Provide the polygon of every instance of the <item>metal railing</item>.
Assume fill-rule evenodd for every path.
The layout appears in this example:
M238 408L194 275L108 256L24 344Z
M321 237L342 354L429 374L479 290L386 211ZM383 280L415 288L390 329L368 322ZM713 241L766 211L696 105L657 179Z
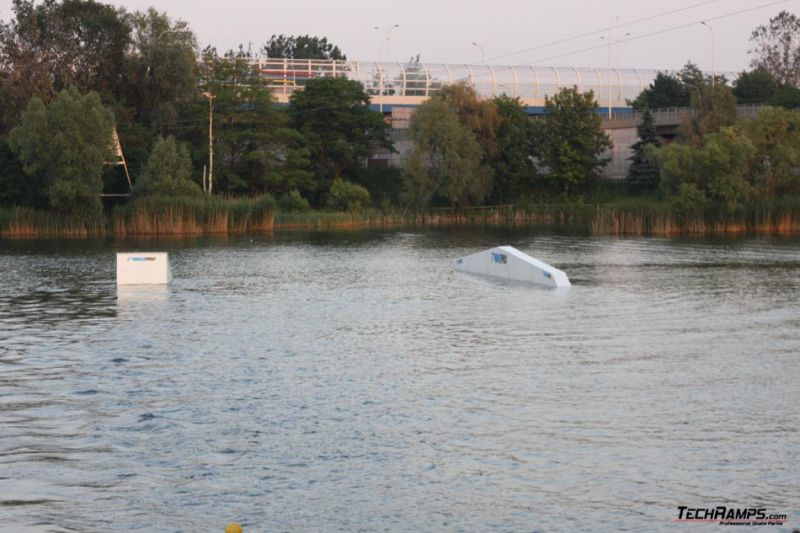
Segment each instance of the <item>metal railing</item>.
M610 96L614 101L623 101L627 98L634 98L652 82L658 74L657 70L565 67L545 67L530 65L441 64L416 62L377 62L318 60L303 60L280 58L254 58L246 59L267 81L277 95L288 95L303 88L308 80L319 77L341 76L361 82L371 96L388 96L425 99L442 87L462 80L472 85L482 97L491 97L503 94L527 100L541 100L556 93L564 87L575 87L582 91L594 90L597 98L605 100Z
M655 122L660 123L676 122L686 117L694 117L698 111L693 107L670 107L668 108L657 108L650 110ZM644 114L633 109L628 110L613 110L611 118L605 118L605 122L626 122L630 121L640 123ZM736 106L737 117L753 117L757 116L759 112L767 106L764 104L742 104Z

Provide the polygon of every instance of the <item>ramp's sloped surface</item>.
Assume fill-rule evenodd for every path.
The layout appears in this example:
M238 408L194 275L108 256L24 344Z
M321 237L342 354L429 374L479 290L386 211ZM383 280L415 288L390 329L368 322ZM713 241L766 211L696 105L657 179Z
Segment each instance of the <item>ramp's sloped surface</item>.
M510 246L501 246L454 260L454 268L458 271L489 276L534 284L554 288L570 287L571 283L564 272L550 265L528 255Z

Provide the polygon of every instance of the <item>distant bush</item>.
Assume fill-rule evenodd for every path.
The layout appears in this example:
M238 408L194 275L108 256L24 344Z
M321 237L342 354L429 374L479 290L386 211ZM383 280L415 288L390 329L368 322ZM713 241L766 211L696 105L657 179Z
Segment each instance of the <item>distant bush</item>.
M332 183L329 193L327 204L331 209L339 211L361 211L370 205L370 195L367 189L357 184L339 179Z
M310 207L309 201L303 197L297 189L295 189L290 192L282 195L277 203L281 211L288 212L295 212L300 213L309 211Z

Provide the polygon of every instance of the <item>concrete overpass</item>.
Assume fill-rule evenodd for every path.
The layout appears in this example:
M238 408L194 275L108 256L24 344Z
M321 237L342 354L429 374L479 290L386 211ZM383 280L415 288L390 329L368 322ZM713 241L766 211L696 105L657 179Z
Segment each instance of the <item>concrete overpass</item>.
M602 127L612 139L614 147L610 154L612 161L604 171L608 178L620 178L626 176L632 145L638 140L637 127L642 117L627 104L652 84L659 71L650 69L618 69L574 67L547 67L531 65L447 64L431 64L413 60L406 63L318 60L300 60L281 58L252 58L247 61L266 81L279 103L287 103L294 92L303 89L308 80L320 77L343 77L361 82L371 99L371 107L383 113L393 126L392 136L398 153L379 154L377 158L389 165L401 165L410 146L407 136L407 129L414 109L446 85L464 81L473 86L481 97L488 98L503 95L519 98L530 116L544 114L545 98L553 96L566 87L574 87L582 92L593 91L604 119ZM666 139L674 138L680 124L693 113L691 107L653 110L657 131ZM739 106L740 116L756 114L758 107ZM732 80L738 77L737 73L721 72L717 74Z

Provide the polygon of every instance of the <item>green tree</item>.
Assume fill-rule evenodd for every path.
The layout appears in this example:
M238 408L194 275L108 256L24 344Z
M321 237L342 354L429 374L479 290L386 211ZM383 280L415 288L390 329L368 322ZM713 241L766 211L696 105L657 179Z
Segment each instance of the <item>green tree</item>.
M203 193L199 186L191 180L191 162L188 151L185 147L178 144L173 136L157 140L139 178L134 187L134 193L137 197L148 196L156 196L173 198L178 197L200 197Z
M130 30L122 10L90 0L65 0L61 3L51 0L36 4L31 0L13 0L14 17L0 26L0 55L3 59L9 87L14 89L9 92L10 102L19 112L31 97L37 96L48 102L61 90L73 85L82 91L97 91L105 96L117 93L124 74L125 54L130 38Z
M389 136L389 127L379 112L369 109L369 98L360 83L342 78L325 77L309 80L304 90L293 93L288 110L292 126L302 135L309 150L311 162L318 186L317 193L326 193L335 178L356 175L366 159L379 148L391 149L392 145ZM318 194L317 201L322 200Z
M575 88L564 88L555 96L546 98L545 113L543 118L534 123L534 144L537 158L549 180L554 181L561 190L568 195L577 192L590 178L598 173L609 161L603 154L612 148L613 144L610 139L601 129L601 119L593 92L581 93Z
M800 107L800 89L793 86L786 86L778 89L774 94L769 102L770 105L790 109L795 109Z
M494 98L494 104L499 115L500 123L497 133L497 150L495 156L489 160L489 164L494 170L494 180L491 198L495 203L516 202L523 195L530 192L533 181L536 176L536 171L532 160L533 148L531 123L519 99L506 96Z
M414 145L409 154L404 171L404 190L409 203L416 209L425 209L436 196L444 198L454 207L478 204L484 200L491 188L491 171L481 164L482 152L473 132L459 120L457 112L441 99L432 99L418 107L411 120L409 135Z
M214 50L206 50L204 57L204 99L213 98L215 150L215 191L254 194L267 192L278 193L297 189L303 192L314 191L316 186L310 167L310 152L299 133L291 128L287 115L275 106L271 90L256 68L248 60L251 53L240 46L239 51L230 51L220 58ZM196 111L198 117L207 115L207 103ZM202 154L207 158L207 150Z
M754 46L749 52L754 55L752 66L769 72L780 84L785 86L789 85L797 87L800 83L800 19L793 14L782 10L776 17L771 18L768 25L761 25L754 30L750 39Z
M729 87L721 83L713 84L708 83L698 86L698 90L692 92L692 106L696 111L695 115L684 122L681 127L680 133L685 141L694 145L699 145L703 136L720 131L723 128L733 126L737 119L737 104L735 96Z
M44 183L51 207L67 214L94 216L102 212L100 197L103 186L102 177L104 164L112 158L112 133L114 126L113 114L103 106L97 93L80 94L77 88L71 87L61 92L47 107L40 98L33 98L24 111L19 124L9 135L10 143L24 165L25 172Z
M682 143L674 143L651 152L661 166L662 177L661 188L669 196L691 193L692 197L696 199L695 189L702 192L704 196L717 205L733 210L747 200L751 191L748 181L751 166L756 155L756 148L749 139L732 128L723 128L720 132L705 135L697 147ZM694 189L687 189L685 185L690 185Z
M434 93L434 97L442 100L455 110L461 123L468 127L474 134L476 139L481 147L484 161L495 156L498 151L497 136L501 121L500 116L493 100L481 99L474 87L462 81L457 83L442 87L438 92Z
M261 50L270 58L307 59L332 60L346 60L346 56L342 52L339 47L329 43L326 37L313 37L308 35L292 36L280 35L272 35Z
M686 86L690 88L698 88L705 84L711 84L711 76L705 75L701 69L697 65L690 61L688 61L677 75L677 78ZM715 84L726 84L725 77L717 76Z
M743 104L765 104L770 102L780 87L776 79L766 70L762 68L757 68L751 71L742 73L734 83L733 94L736 98L738 103Z
M637 98L629 103L636 111L642 111L646 109L653 109L673 107L688 107L690 104L690 95L688 89L677 76L671 74L660 72L648 88L641 92Z
M17 205L43 208L47 208L47 199L43 192L41 184L25 174L23 167L18 158L6 141L0 139L0 206L13 206Z
M198 69L196 55L197 45L195 35L184 21L172 21L167 14L158 12L153 7L145 12L136 12L127 17L132 30L131 42L126 59L125 78L127 83L126 102L135 109L135 118L139 121L157 123L176 119L176 106L195 96L198 76Z
M627 181L634 189L654 189L658 187L659 181L659 172L657 166L652 163L648 154L648 150L653 150L650 147L658 148L661 144L658 137L653 116L649 109L645 109L642 115L642 120L638 128L639 141L632 146L633 155L630 159L631 163L627 177Z
M762 196L779 196L785 194L794 194L800 192L800 140L800 114L783 109L769 107L760 111L757 117L743 119L738 126L744 135L754 146L756 155L751 172L751 179Z

